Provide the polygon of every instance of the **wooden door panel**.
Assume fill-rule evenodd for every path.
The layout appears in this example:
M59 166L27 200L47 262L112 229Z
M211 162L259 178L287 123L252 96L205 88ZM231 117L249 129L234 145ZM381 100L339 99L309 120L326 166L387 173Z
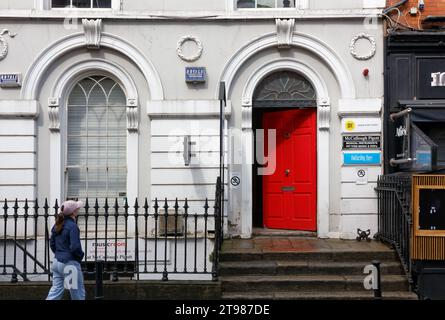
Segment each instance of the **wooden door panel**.
M316 231L316 183L317 179L316 148L316 109L297 109L277 112L264 112L263 127L266 131L270 129L275 129L277 138L276 151L276 170L274 174L263 177L263 215L264 225L269 228ZM267 155L267 141L265 147Z

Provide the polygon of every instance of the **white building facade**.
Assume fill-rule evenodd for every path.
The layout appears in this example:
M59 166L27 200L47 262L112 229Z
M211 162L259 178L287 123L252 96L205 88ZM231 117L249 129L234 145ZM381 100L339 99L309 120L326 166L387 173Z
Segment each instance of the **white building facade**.
M257 132L276 107L283 112L305 109L314 114L313 141L285 151L277 160L297 158L291 165L298 167L305 163L304 172L313 171L308 199L315 204L305 207L303 198L289 198L294 206L280 208L282 212L306 210L315 222L315 228L308 228L322 238L355 238L358 229L377 232L377 198L374 188L381 170L381 127L383 88L383 30L378 15L386 2L378 0L343 0L337 1L311 0L244 0L140 1L136 0L72 1L26 0L21 1L3 0L0 4L0 72L2 81L0 91L0 198L51 200L70 198L109 198L188 199L192 211L200 211L206 198L214 199L216 179L219 173L219 88L222 81L226 89L225 123L226 189L226 235L250 238L254 226L260 227L273 208L288 203L283 194L293 192L284 186L270 198L271 204L262 203L268 181L258 177L258 166L253 165ZM187 166L183 156L185 136L193 141L191 163ZM275 95L262 101L260 88L267 90L278 83ZM286 224L288 220L277 223L279 229L300 229ZM186 68L190 68L187 75L195 78L186 82ZM301 99L302 91L314 93ZM295 179L296 189L303 183ZM364 139L367 144L353 144ZM292 80L295 87L286 86ZM278 162L276 172L282 169Z

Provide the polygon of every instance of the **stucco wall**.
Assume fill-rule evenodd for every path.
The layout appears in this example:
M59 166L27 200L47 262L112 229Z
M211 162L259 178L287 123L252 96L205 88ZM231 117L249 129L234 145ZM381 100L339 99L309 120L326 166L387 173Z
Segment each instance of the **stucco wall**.
M330 232L351 233L357 227L365 228L372 226L375 230L376 212L372 205L375 194L372 186L379 170L374 170L369 185L359 188L351 178L352 168L342 168L340 98L352 98L358 115L368 112L366 104L361 105L360 99L379 99L383 97L383 52L382 43L383 33L380 23L373 29L366 28L363 19L351 19L296 20L295 32L317 41L330 51L347 70L356 92L355 96L341 97L337 71L315 53L301 47L292 47L288 49L269 48L257 53L247 60L235 74L233 88L228 97L232 108L232 113L228 121L228 128L242 129L242 92L248 79L258 68L274 59L293 59L307 64L323 78L327 86L331 103L329 147L331 151L323 156L329 157L329 208ZM253 43L264 36L276 34L275 19L241 20L187 21L111 20L105 19L103 25L103 31L136 47L146 60L150 61L159 75L166 101L174 101L179 108L194 105L194 101L216 101L220 78L229 61L249 43ZM140 125L138 147L131 152L139 159L138 176L138 196L143 197L157 196L180 197L192 197L196 207L202 205L205 198L214 199L214 187L210 176L216 174L215 168L207 168L199 162L191 169L184 166L167 165L169 153L181 150L166 151L161 148L169 131L180 128L189 130L191 122L167 116L160 118L151 118L147 115L152 97L147 81L138 67L124 53L108 48L93 50L83 48L72 51L53 62L42 76L43 81L38 91L39 110L36 122L38 144L34 146L37 159L37 189L39 197L46 197L50 192L50 177L52 156L50 146L51 134L49 130L48 97L57 80L69 67L77 62L100 58L118 64L131 75L137 87ZM77 29L64 28L62 19L20 20L9 20L1 25L18 35L14 39L7 38L10 52L0 64L0 72L21 72L25 77L31 65L44 50L64 37L84 32L80 21ZM370 33L377 41L377 53L371 60L361 61L354 59L349 51L350 40L359 32ZM186 63L176 55L177 40L186 35L196 36L203 43L203 55L197 62ZM229 190L229 216L234 226L233 233L241 233L240 221L242 213L238 204L244 200L239 192ZM185 66L202 66L207 68L208 80L205 85L187 85L184 79ZM20 88L14 89L0 89L0 100L20 100ZM200 116L197 122L205 130L217 128L218 123L215 117ZM367 53L370 44L361 39L357 44L357 50ZM363 211L358 204L363 199L371 199L370 211ZM61 105L61 135L64 133L64 113ZM370 70L369 77L363 77L363 71L366 67ZM240 171L240 167L229 167L230 172ZM210 147L201 152L215 151Z
M160 12L195 11L226 11L226 9L236 8L236 0L186 0L188 1L176 0L148 1L141 0L123 0L123 11L156 11ZM359 9L373 7L383 7L386 0L342 0L336 1L314 0L296 0L301 2L301 6L308 9L312 9L316 10L321 9ZM3 0L0 4L0 9L26 10L37 9L48 9L52 0L22 0L18 1L10 0ZM118 0L115 5L116 9L120 7L120 2Z

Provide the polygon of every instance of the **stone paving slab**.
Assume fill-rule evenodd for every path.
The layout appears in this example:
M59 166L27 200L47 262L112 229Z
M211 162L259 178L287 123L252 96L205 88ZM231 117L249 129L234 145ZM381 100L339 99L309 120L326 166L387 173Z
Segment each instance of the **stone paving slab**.
M315 252L356 251L391 251L390 247L382 243L374 240L370 242L364 241L332 239L320 239L291 237L257 237L259 238L247 239L229 239L224 241L223 247L223 251L250 252L264 253L273 252Z

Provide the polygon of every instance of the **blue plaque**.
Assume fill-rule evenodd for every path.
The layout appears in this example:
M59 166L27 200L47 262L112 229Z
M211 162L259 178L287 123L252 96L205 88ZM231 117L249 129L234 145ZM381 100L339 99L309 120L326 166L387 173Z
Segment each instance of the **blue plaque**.
M186 82L191 83L199 83L206 82L206 68L204 67L186 67L185 70Z
M0 74L0 87L20 87L21 85L21 74L17 74L13 73L15 74Z
M380 165L381 163L381 154L380 152L378 153L345 153L343 154L344 158L344 164L347 165Z

